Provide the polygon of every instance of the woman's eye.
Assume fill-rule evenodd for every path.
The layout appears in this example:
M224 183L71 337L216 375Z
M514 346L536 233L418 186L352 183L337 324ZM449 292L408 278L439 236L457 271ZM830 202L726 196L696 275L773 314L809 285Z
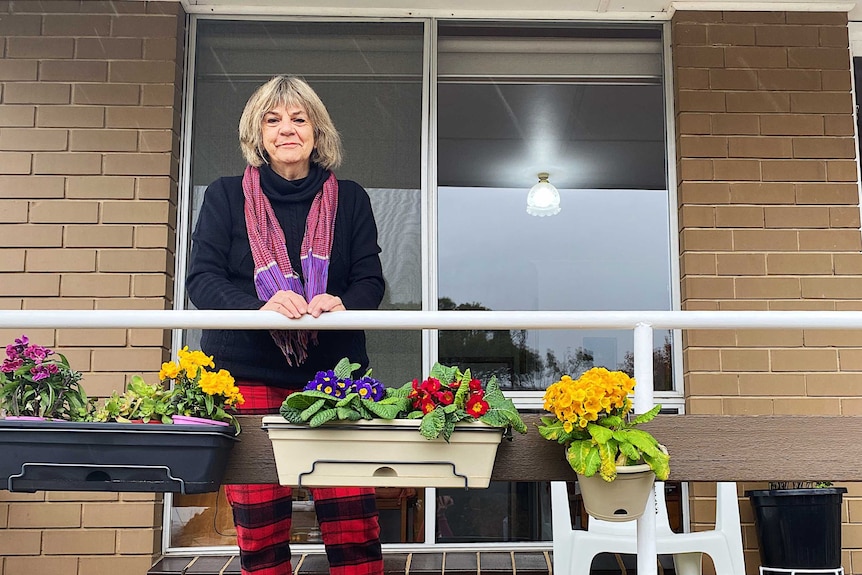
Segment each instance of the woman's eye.
M303 118L296 118L295 117L294 122L299 124L303 124L307 121Z
M270 125L274 125L278 123L279 122L278 118L273 117L269 117L265 119L265 122Z

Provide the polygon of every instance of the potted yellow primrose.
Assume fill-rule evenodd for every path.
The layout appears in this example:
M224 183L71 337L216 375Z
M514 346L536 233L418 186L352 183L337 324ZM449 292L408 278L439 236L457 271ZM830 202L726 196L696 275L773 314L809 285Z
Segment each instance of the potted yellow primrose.
M668 451L649 433L636 427L649 421L659 413L661 406L657 405L648 412L636 416L632 414L633 405L630 396L634 392L635 380L622 371L610 371L601 366L588 370L575 380L566 375L546 389L544 396L544 409L554 415L542 416L538 431L546 439L560 443L566 447L566 459L577 475L585 507L590 515L608 521L628 521L641 516L655 479L666 480L670 473Z

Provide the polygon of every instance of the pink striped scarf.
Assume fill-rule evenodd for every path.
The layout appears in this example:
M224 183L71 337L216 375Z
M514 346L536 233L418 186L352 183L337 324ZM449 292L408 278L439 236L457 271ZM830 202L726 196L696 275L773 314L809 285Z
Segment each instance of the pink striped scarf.
M255 268L254 283L259 298L267 302L278 290L288 290L300 294L309 302L316 295L325 293L332 246L338 195L338 183L332 172L314 198L308 215L300 252L301 268L305 281L304 285L292 267L286 247L285 237L269 201L261 189L258 167L247 166L242 181L245 200L245 219ZM289 365L300 365L306 360L309 343L317 344L317 332L305 330L271 330L271 335L284 354Z

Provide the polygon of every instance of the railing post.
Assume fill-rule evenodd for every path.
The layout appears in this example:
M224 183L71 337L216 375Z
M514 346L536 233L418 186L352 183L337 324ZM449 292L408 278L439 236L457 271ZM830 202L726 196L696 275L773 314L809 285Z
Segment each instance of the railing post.
M634 413L640 414L650 410L654 404L653 381L653 330L651 325L644 323L638 323L634 330L634 375L636 382L634 405ZM655 493L652 489L646 504L646 511L637 521L637 574L642 575L657 575L656 522L655 507Z

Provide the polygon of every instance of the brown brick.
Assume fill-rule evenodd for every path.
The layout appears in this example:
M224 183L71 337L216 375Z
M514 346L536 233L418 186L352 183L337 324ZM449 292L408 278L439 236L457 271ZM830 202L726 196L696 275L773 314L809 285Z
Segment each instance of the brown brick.
M672 32L675 46L690 45L702 45L707 43L707 27L703 24L679 24L673 26Z
M142 130L138 132L139 136L139 149L143 152L171 152L179 149L179 141L177 135L173 132L169 130Z
M757 278L751 277L743 277L734 279L735 293L736 297L742 299L796 299L800 298L800 281L796 278L788 278L766 277Z
M730 184L722 182L693 182L685 181L679 186L680 202L684 204L725 204L730 203Z
M175 37L177 32L178 25L176 16L170 15L148 15L144 16L130 15L117 16L113 19L112 36L119 37L127 36L132 37L149 37L153 38L162 37Z
M160 541L161 533L153 529L121 529L117 531L117 550L119 554L124 555L145 554L152 553L154 549L160 549Z
M807 160L763 160L762 165L763 181L791 182L812 181L824 181L826 178L826 163L821 161Z
M720 47L684 46L675 46L673 50L673 58L676 66L681 68L685 67L706 68L722 68L725 64L725 57L724 48Z
M793 183L737 182L730 184L730 194L731 202L735 204L760 204L764 205L785 204L793 204L795 200L795 192Z
M149 223L164 223L169 221L169 213L170 206L164 202L151 201L143 202L122 202L106 201L103 205L103 222L108 223L132 223L136 224Z
M140 98L140 86L132 84L75 84L72 95L72 101L77 104L128 105L138 105Z
M833 277L829 278L806 277L801 279L802 283L802 297L807 298L857 299L862 295L862 278Z
M2 128L0 132L0 150L37 151L48 151L65 150L67 141L67 134L66 130Z
M177 79L178 69L175 63L171 61L148 61L119 60L111 61L107 77L110 82L127 83L172 83Z
M98 212L99 206L97 202L61 200L43 200L30 202L30 222L35 223L96 223L98 219Z
M722 406L722 400L719 398L708 399L698 398L691 398L687 409L687 413L702 415L708 414L715 415L723 413Z
M728 92L725 96L727 112L791 112L791 94L785 93L743 92ZM801 112L804 110L792 110L795 112Z
M783 68L787 67L788 59L786 49L779 47L766 47L730 46L725 49L725 63L728 68Z
M93 365L93 371L115 371L138 372L150 370L161 365L162 361L162 349L140 348L119 348L115 349L96 349L92 351ZM84 521L86 526L137 526L152 525L153 517L152 505L150 511L149 517L144 519L138 518L131 518L127 521L118 521L115 517L113 525L110 517L98 518L92 509L88 512L86 507L84 513ZM109 523L99 523L100 521Z
M14 505L10 507L8 522L10 528L68 528L81 526L81 505L73 503L29 503L25 505Z
M16 174L29 174L31 170L31 154L23 152L0 152L0 173L9 175Z
M681 249L684 251L710 251L723 250L725 251L733 249L732 237L732 232L725 230L691 230L687 229L681 231L680 236Z
M70 150L75 151L90 151L119 152L136 151L137 147L137 132L133 130L72 130L70 133Z
M722 400L723 415L771 415L773 412L773 400L769 399L742 398L726 398Z
M860 213L858 207L829 207L829 227L834 228L840 228L844 227L849 228L860 228Z
M29 249L27 256L27 272L91 272L96 270L96 250L84 250L63 248L61 249Z
M130 177L98 176L68 177L67 192L66 197L71 199L76 198L111 199L130 199L134 197L135 178Z
M145 84L141 86L142 94L141 104L145 106L172 106L178 108L180 107L180 101L181 93L171 84Z
M39 36L41 32L41 17L37 15L5 14L0 21L0 35L5 36Z
M707 69L685 68L679 68L675 78L676 84L678 89L695 90L704 90L709 89L709 73Z
M64 128L85 127L104 127L104 108L98 107L70 106L44 106L39 108L36 117L36 125L43 127L60 127Z
M4 247L61 247L61 242L62 226L52 225L11 224L0 226L0 244Z
M171 155L167 153L131 153L127 154L112 154L105 157L104 164L104 173L110 175L170 175L173 167Z
M832 272L832 257L828 254L767 254L766 259L767 273L771 275L830 275Z
M681 228L711 228L715 227L715 208L711 206L683 206L680 210L680 214L679 218Z
M93 556L81 556L78 562L80 566L80 573L85 573L88 575L115 575L119 573L146 573L152 565L152 559L150 554L142 556L107 556L103 557Z
M0 222L7 223L26 223L28 220L28 211L29 205L27 201L23 200L5 200L3 203L3 209L0 213Z
M7 104L68 104L70 101L71 88L69 84L61 83L48 83L40 82L36 83L26 82L16 82L7 84L4 91L4 102Z
M773 25L771 26L758 26L756 30L756 44L759 46L773 46L777 47L796 46L818 46L820 38L818 28L810 26L799 26Z
M787 230L733 230L732 235L733 249L740 251L798 251L799 249L797 236L799 232Z
M13 37L7 38L6 56L10 58L53 59L57 58L62 59L69 59L73 57L74 51L74 42L72 38L26 37Z
M752 114L711 114L711 119L712 133L718 135L756 135L760 133L760 121L759 116Z
M136 297L166 297L171 293L173 286L171 279L164 274L156 274L140 275L133 276L133 295Z
M792 145L791 140L786 138L766 137L728 137L729 157L750 158L790 158L792 154Z
M77 575L77 561L70 561L68 557L54 557L36 556L32 557L21 556L5 558L6 574L21 573L43 574L48 573L54 575Z
M767 374L759 373L740 374L738 383L740 395L747 396L800 396L805 394L805 378L804 374L771 373Z
M770 135L789 135L814 136L823 135L824 131L824 123L823 116L819 115L801 115L770 114L760 116L761 133L765 136Z
M847 158L851 159L855 157L856 153L856 147L853 138L815 137L806 137L804 138L793 138L793 155L797 158L821 158L828 159Z
M833 255L834 267L835 273L839 275L862 275L862 254L843 253L839 254L837 253Z
M35 125L35 120L36 106L30 106L4 105L0 107L0 127L30 127Z
M849 70L820 70L821 82L821 86L822 90L827 91L839 92L851 90L851 75Z
M706 114L694 113L682 113L677 118L677 127L680 135L690 135L695 134L706 135L711 133L710 120L710 116Z
M738 12L723 12L724 21L731 23L764 24L782 24L786 22L785 13L780 11L742 11Z
M60 295L59 287L60 283L60 278L59 274L39 274L29 273L17 274L14 273L10 274L4 274L2 283L0 281L0 296L55 296ZM0 542L0 554L4 543Z
M170 129L173 124L174 111L170 108L128 107L108 107L106 110L106 126L110 128L162 129Z
M677 91L677 109L681 112L720 112L725 111L725 93L719 92L682 90Z
M722 24L715 23L709 25L707 30L709 43L713 45L738 46L753 45L755 42L755 27L750 25Z
M833 69L840 70L849 69L849 52L847 47L839 48L830 48L792 47L788 49L788 67L793 68L826 69Z
M715 217L716 227L721 228L762 228L764 225L764 211L762 207L756 206L720 206L716 208Z
M0 176L0 198L62 198L63 194L64 178L60 177L30 176Z
M102 170L102 156L98 154L82 153L43 152L33 154L33 170L35 174L99 174Z
M47 501L73 501L77 502L96 501L114 501L119 499L119 493L101 492L80 492L52 491L47 493Z
M127 344L126 329L57 329L57 345L65 347L123 347ZM83 526L93 526L90 523Z
M144 248L163 248L168 249L172 253L176 243L176 235L173 229L165 225L160 226L136 226L135 231L135 248L141 249Z
M130 293L130 277L126 274L71 274L63 274L60 287L60 294L66 297L127 297Z
M721 180L752 181L756 181L761 180L761 161L755 160L725 159L727 160L718 159L713 161L714 175L715 179Z
M57 15L48 14L44 16L43 25L43 33L47 36L93 37L105 37L110 35L110 17L102 15L73 15L69 14Z
M688 277L683 279L682 284L682 288L686 298L703 299L728 299L734 297L733 282L732 278Z
M0 539L0 556L5 557L7 562L11 556L28 555L39 555L41 544L41 532L37 530L6 529Z
M711 180L713 177L713 168L712 161L708 160L699 160L682 158L678 164L680 180Z
M707 158L718 157L727 157L727 138L723 137L703 136L681 136L679 140L679 153L684 157L703 157Z
M140 59L143 55L143 42L141 38L112 38L101 37L97 38L78 38L76 44L76 57L82 59L106 60L125 59Z
M803 251L859 251L861 247L858 231L854 232L847 230L802 230L798 232L799 238L799 249Z
M774 404L775 414L786 415L809 415L813 414L832 415L839 415L841 407L840 399L836 398L817 398L807 397L805 398L776 398Z
M828 183L800 183L795 185L796 193L797 203L801 205L808 204L835 204L854 205L858 204L858 190L856 184Z
M680 271L681 275L716 275L716 257L714 254L702 253L689 253L682 254L680 261Z
M807 397L819 397L852 396L858 394L858 373L849 373L841 374L837 373L825 374L813 374L810 373L806 375ZM839 350L840 353L849 350Z
M59 529L42 532L42 550L45 555L84 555L111 554L115 553L115 537L107 536L105 530L75 530Z
M829 228L829 215L828 208L822 207L804 207L774 206L765 209L765 222L767 228Z
M847 47L849 43L848 27L843 25L841 26L825 26L819 28L819 45L825 47Z
M722 371L737 371L760 372L769 371L769 350L720 349L720 354Z
M855 127L852 117L844 115L837 116L835 115L824 116L824 135L845 136L853 136Z
M800 92L790 94L790 110L794 113L814 113L837 114L852 114L852 98L850 93L834 92Z
M167 253L162 249L146 249L118 250L105 249L99 252L99 271L106 272L169 272Z
M97 226L87 225L78 226L74 225L65 226L65 247L131 247L133 243L133 227L101 224Z
M690 395L705 396L721 396L738 395L738 391L737 376L733 374L692 374L686 381L686 390Z
M766 272L765 254L716 254L717 271L718 275L730 276L764 275Z
M182 62L183 46L181 42L178 42L176 37L168 37L164 38L146 38L144 41L144 58L148 60L153 60L178 61ZM182 34L178 37L182 39Z
M39 62L39 77L40 81L62 81L85 82L104 82L108 76L108 66L107 62L98 61L72 60L44 60Z
M754 70L728 69L716 69L709 70L709 87L714 90L752 90L756 88L757 84L757 74Z
M803 334L802 330L787 329L744 329L737 332L737 346L742 347L769 348L797 348L803 346Z
M0 249L0 271L5 272L23 272L25 268L25 250L21 249ZM0 522L0 527L2 527L2 522Z
M773 91L810 90L819 90L821 87L821 76L819 71L815 70L780 70L774 69L772 70L760 70L757 75L757 88L761 90Z
M826 161L827 180L830 182L855 182L857 179L857 165L855 161L847 160Z
M7 81L33 81L37 79L38 75L38 66L36 61L24 60L2 60L0 63L0 80Z

